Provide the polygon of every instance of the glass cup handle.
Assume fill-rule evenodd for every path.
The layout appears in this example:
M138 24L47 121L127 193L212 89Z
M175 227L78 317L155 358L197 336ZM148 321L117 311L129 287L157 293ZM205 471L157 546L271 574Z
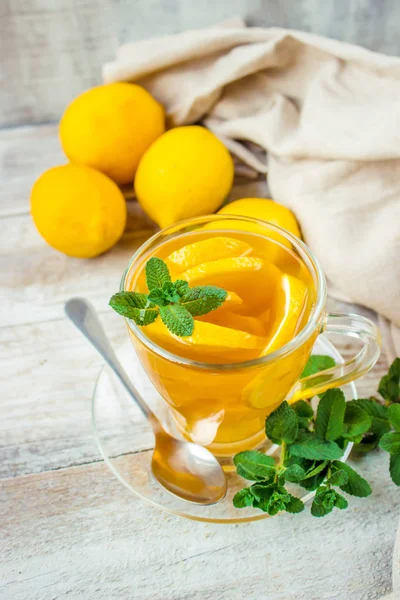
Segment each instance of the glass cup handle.
M359 339L363 345L360 351L352 358L331 368L310 376L300 379L297 385L291 401L295 401L302 398L312 397L321 393L332 387L338 387L354 380L364 375L374 366L380 355L381 339L379 330L375 323L363 316L349 313L330 313L325 316L325 320L320 333L339 334Z

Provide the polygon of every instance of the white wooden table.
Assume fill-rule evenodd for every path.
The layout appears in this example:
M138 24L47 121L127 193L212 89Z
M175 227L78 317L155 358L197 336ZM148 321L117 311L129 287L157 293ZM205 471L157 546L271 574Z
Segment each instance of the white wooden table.
M109 253L92 261L65 257L45 245L33 226L29 214L29 190L34 179L44 168L64 162L53 125L3 130L0 134L0 186L1 370L1 416L0 420L1 482L1 526L2 548L0 598L6 600L104 599L109 600L265 600L371 600L390 592L392 554L398 517L399 492L389 480L386 454L376 452L358 466L376 490L368 500L351 498L349 509L320 520L311 517L308 511L296 516L286 515L251 524L228 526L195 523L159 513L131 494L112 475L100 457L90 426L90 399L101 360L63 315L63 304L72 295L86 296L93 302L112 341L117 345L125 337L124 324L107 306L109 296L118 288L120 275L132 252L154 229L133 201L130 206L131 217L126 237ZM374 371L357 384L362 397L373 392L387 365L383 355ZM235 188L236 198L254 194L254 184ZM343 347L344 355L354 352L351 347Z

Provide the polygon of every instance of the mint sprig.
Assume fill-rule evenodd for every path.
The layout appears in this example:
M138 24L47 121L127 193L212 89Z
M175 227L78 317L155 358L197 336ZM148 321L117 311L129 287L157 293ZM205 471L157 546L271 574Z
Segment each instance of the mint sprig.
M152 257L147 262L145 266L146 283L149 290L148 294L133 292L122 292L112 295L109 304L117 313L133 321L140 326L145 326L154 322L159 316L172 334L181 337L192 336L194 328L194 317L204 315L220 307L227 298L227 292L221 288L209 285L190 288L188 282L183 280L172 281L167 264L161 259L157 257Z
M374 397L346 402L343 392L339 389L331 389L320 395L320 401L316 412L306 400L300 400L291 405L285 401L267 417L265 429L267 436L272 442L280 446L279 463L259 451L244 451L234 457L237 473L246 479L254 482L251 486L241 490L233 497L233 504L238 508L253 507L273 515L280 511L299 512L304 508L302 501L291 494L286 487L286 483L293 483L315 493L311 508L311 514L316 517L326 516L336 508L342 510L347 508L349 502L340 492L353 496L366 497L372 493L369 483L347 463L340 462L348 442L354 442L354 451L366 453L378 446L390 454L389 470L394 483L400 486L400 359L396 359L379 384L379 391L386 404ZM303 372L306 377L335 365L332 358L325 356L312 356Z
M207 285L205 286L198 286L191 288L189 288L182 293L181 292L180 303L192 316L200 316L216 309L224 302L227 296L227 292L223 289L215 286Z
M163 288L164 284L172 282L168 267L166 263L161 259L157 257L151 257L146 263L145 268L146 282L149 292L157 288Z
M193 317L184 307L177 303L173 303L166 306L160 306L160 315L163 322L172 334L182 337L192 335L194 327Z
M158 311L154 304L150 302L147 295L138 293L125 292L121 292L112 296L109 303L114 310L124 317L133 319L138 325L148 325L154 322L158 315Z
M393 362L389 369L388 374L383 377L380 382L378 389L378 391L387 403L395 402L400 402L400 358L396 358Z
M321 371L331 368L335 366L335 362L333 358L329 356L323 355L311 355L308 360L306 365L301 375L302 378L304 378L315 374Z
M388 418L390 426L393 427L394 431L386 433L381 437L379 444L380 448L390 453L390 463L389 468L392 479L396 485L400 485L400 404L394 403L388 406Z

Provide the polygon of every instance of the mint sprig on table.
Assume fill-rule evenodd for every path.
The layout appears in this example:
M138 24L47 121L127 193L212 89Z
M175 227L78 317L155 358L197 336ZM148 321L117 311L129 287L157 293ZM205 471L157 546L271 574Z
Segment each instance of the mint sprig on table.
M342 389L331 389L322 394L316 412L306 400L300 400L291 405L285 401L267 417L265 427L267 438L281 447L279 461L258 451L244 451L234 457L237 474L254 483L236 493L232 501L236 508L253 507L273 515L281 511L300 513L305 507L302 501L290 493L286 487L286 483L294 483L309 491L316 491L311 507L311 514L316 517L326 516L336 508L342 510L348 508L348 501L342 494L361 497L369 496L372 490L368 482L348 464L341 461L348 443L353 442L353 452L366 453L379 447L390 453L390 473L394 483L400 486L400 358L396 358L392 364L387 375L381 379L378 390L381 398L373 397L346 402ZM301 376L308 376L331 367L335 364L330 356L311 356Z
M194 317L204 315L220 307L227 298L227 290L211 285L190 287L187 281L181 280L172 281L167 264L161 258L153 257L147 261L145 268L146 282L149 292L148 294L133 292L119 292L111 297L109 304L119 314L134 321L137 325L146 326L154 322L159 316L171 333L181 337L191 336L194 329Z

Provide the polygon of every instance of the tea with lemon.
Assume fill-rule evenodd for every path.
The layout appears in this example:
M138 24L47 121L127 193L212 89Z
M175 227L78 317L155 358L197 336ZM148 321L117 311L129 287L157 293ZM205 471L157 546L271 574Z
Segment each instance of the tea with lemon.
M174 420L182 433L195 442L206 446L219 455L230 455L234 452L257 445L263 438L264 419L286 396L299 377L312 348L314 336L295 350L281 356L277 362L257 360L277 351L293 339L307 323L316 297L314 281L310 271L283 236L266 237L254 224L250 233L247 223L235 223L235 230L230 230L230 221L218 222L218 230L203 228L176 236L160 245L140 263L130 275L128 287L130 291L147 292L144 265L151 255L163 259L168 266L172 279L187 281L190 287L209 285L221 287L227 291L226 299L219 308L195 319L192 335L184 337L171 334L160 318L140 329L147 338L167 352L159 353L153 345L144 343L129 329L135 348L146 371L155 386L171 407ZM180 361L179 357L190 360Z

